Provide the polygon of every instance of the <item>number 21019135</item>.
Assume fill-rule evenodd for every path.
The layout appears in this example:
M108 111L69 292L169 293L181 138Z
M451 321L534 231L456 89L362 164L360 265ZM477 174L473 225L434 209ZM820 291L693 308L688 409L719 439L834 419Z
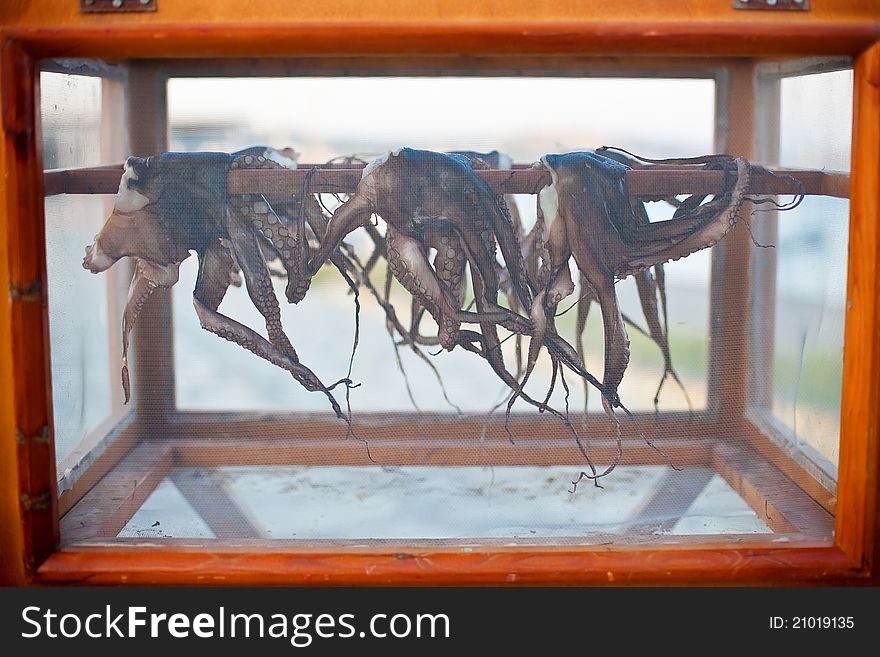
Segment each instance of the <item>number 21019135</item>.
M798 616L787 618L779 616L771 616L769 623L771 629L850 629L854 628L854 616Z

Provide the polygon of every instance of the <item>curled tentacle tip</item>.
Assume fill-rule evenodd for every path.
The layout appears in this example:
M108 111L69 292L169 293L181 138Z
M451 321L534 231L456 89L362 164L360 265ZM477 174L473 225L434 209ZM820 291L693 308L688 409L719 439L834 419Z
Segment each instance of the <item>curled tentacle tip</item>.
M124 395L124 405L127 405L130 401L131 396L130 393L130 378L128 369L127 365L123 365L121 369L121 373L122 383Z

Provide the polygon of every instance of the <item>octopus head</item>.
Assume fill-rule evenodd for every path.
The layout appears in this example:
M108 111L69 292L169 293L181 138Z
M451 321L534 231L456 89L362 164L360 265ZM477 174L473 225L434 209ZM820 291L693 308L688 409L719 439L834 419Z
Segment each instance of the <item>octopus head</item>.
M112 212L92 244L87 246L82 266L94 273L105 271L121 258L127 256L134 256L161 266L165 266L183 259L186 255L173 248L157 210L156 202L161 192L161 176L150 163L149 159L131 157L127 160Z

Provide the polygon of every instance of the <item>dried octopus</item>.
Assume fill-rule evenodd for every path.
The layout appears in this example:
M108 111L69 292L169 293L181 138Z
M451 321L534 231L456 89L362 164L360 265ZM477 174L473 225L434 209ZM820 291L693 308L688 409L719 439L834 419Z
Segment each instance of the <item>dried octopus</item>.
M392 274L438 324L438 344L448 350L461 346L482 356L507 385L521 393L519 382L507 369L502 358L497 328L502 326L516 333L532 334L530 319L498 305L499 288L496 243L504 257L513 292L526 311L532 307L532 291L527 281L520 243L505 201L476 172L481 166L477 160L464 155L402 149L387 154L366 165L355 193L333 214L320 249L311 258L311 270L314 274L349 233L365 223L375 213L385 219L387 257ZM465 262L470 269L476 312L463 310L461 292ZM547 341L551 349L561 352L583 373L586 369L574 362L577 358L575 351L557 336ZM480 332L461 329L463 323L479 324ZM528 402L544 410L547 405L522 395ZM432 264L427 255L431 247L438 252Z
M679 382L669 351L663 264L718 243L735 224L745 201L763 202L747 194L752 167L745 159L720 155L674 160L647 160L612 148L545 156L535 165L549 171L552 182L538 192L538 224L525 235L514 203L489 187L478 170L502 165L500 154L442 153L402 148L367 163L355 192L328 218L308 188L280 199L228 194L226 179L230 169L296 167L289 154L260 147L234 153L169 154L127 160L113 212L87 252L83 265L93 272L104 271L125 255L137 259L123 325L123 388L129 398L128 335L151 292L177 283L180 263L194 250L200 261L193 302L203 328L245 348L288 372L308 390L324 392L338 417L345 417L331 390L301 362L281 324L280 309L270 280L273 273L287 278L286 299L295 304L307 294L312 277L329 261L340 271L354 291L364 285L377 297L389 323L411 346L436 343L448 351L460 346L483 357L511 391L507 412L518 398L560 417L577 437L566 415L547 405L558 372L567 367L600 391L606 414L623 405L617 392L629 361L629 341L614 286L615 281L634 274L651 339L662 349L665 370L654 402L668 376ZM692 195L679 203L672 220L650 222L641 201L627 192L626 173L630 168L667 166L717 169L725 173L725 189L706 203L706 195ZM412 296L412 323L407 330L397 318L387 290L381 295L369 281L369 269L384 255L391 273ZM217 310L226 292L243 277L250 298L264 318L268 339ZM605 361L601 382L585 368L581 338L591 302L598 302L603 317ZM568 263L572 258L579 273L581 292L577 323L578 349L559 337L554 321L559 304L575 290ZM502 356L498 327L530 339L524 374L509 372ZM550 390L542 403L523 391L544 347L554 364ZM358 227L366 227L375 243L374 255L363 265L343 239ZM437 322L437 337L421 336L418 322L424 310ZM469 270L475 311L463 307ZM370 227L374 214L386 221L385 236ZM498 301L503 290L508 308ZM497 262L499 248L505 264Z
M178 279L179 265L195 250L200 262L192 301L202 327L286 370L307 390L325 393L338 417L345 417L330 390L299 358L282 326L280 311L267 266L265 251L272 249L281 256L293 284L288 286L288 298L303 294L303 279L296 267L305 264L303 231L283 229L265 198L235 197L227 194L227 178L230 167L243 165L270 168L296 166L285 154L271 149L257 148L230 155L225 153L169 153L148 158L128 158L113 211L92 245L87 247L83 267L95 273L105 271L125 255L137 258L124 318L122 379L127 402L130 396L127 357L128 335L147 299L155 289L171 287ZM264 318L268 340L254 330L217 311L239 268L252 302Z

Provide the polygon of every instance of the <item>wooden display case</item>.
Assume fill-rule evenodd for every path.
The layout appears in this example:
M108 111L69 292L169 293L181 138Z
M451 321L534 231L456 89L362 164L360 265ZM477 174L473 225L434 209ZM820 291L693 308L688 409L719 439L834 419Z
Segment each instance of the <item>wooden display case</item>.
M527 3L445 3L442 16L429 7L407 8L392 2L336 2L308 8L267 1L263 16L250 16L233 0L212 2L209 16L189 3L164 0L149 13L80 13L79 3L34 2L0 11L2 42L0 85L3 115L0 242L0 284L11 291L0 298L0 567L3 581L16 583L171 584L328 584L877 583L880 347L877 342L880 251L880 8L853 0L794 13L735 10L729 0L696 0L680 3L623 1L601 11L569 2ZM762 383L752 357L768 347L750 333L754 297L767 291L740 276L750 265L752 241L740 225L713 251L707 405L694 413L641 414L636 421L661 450L647 447L635 431L625 436L624 464L663 465L665 453L678 465L719 474L771 528L769 535L647 536L590 541L422 540L340 541L262 540L245 523L217 523L213 539L172 539L149 543L116 535L173 468L236 465L370 465L360 444L345 439L338 425L316 416L215 413L178 410L176 404L169 294L156 296L136 344L135 404L95 430L91 445L112 438L112 446L87 462L59 494L51 404L44 198L59 194L113 194L119 182L120 165L45 172L40 145L39 70L65 70L70 57L81 63L77 73L103 79L102 129L126 132L129 141L103 153L105 162L167 150L167 80L178 77L443 75L706 78L716 82L715 149L759 161L774 158L766 145L778 141L779 83L787 77L854 67L852 174L817 170L792 170L808 194L850 199L849 248L839 466L834 476L790 448L753 396ZM419 440L409 416L366 417L357 428L384 461L397 465L472 465L475 448L460 436L481 432L479 424L437 414L430 446ZM523 415L513 419L514 430L530 439L511 444L500 429L487 433L479 464L542 465L577 459L576 448L543 418ZM681 193L715 189L718 177L632 172L631 189ZM301 185L303 170L271 176L230 175L231 188L252 191ZM534 193L537 172L487 172L507 192ZM603 418L588 420L596 454L612 459L614 431ZM347 192L360 172L328 169L317 184ZM789 191L756 177L752 191L769 194ZM699 486L676 497L684 512ZM671 480L658 487L657 497L680 485Z

